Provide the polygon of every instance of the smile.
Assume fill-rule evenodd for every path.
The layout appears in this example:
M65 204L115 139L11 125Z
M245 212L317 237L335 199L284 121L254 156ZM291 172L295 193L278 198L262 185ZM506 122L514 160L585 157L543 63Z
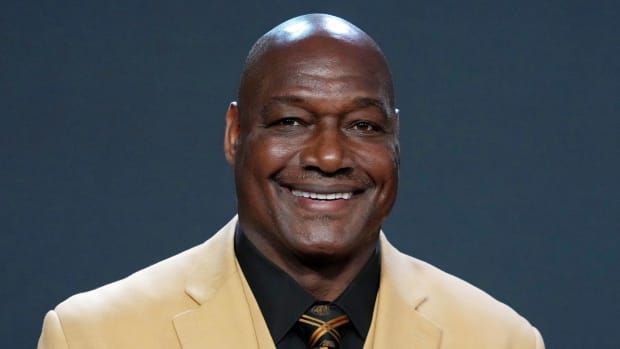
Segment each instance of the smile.
M291 190L292 194L297 197L300 197L321 200L340 200L338 199L348 200L352 198L353 194L352 192L348 192L328 193L329 194L319 193L308 192L297 190Z

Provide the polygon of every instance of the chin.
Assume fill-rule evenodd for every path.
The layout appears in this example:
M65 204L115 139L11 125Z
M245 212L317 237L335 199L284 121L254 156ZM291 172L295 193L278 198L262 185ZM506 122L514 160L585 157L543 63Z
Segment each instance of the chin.
M329 240L318 240L300 242L294 249L297 255L308 264L317 264L322 265L326 263L331 263L345 259L355 251L355 248L352 244L340 239L335 241L327 239Z
M337 219L327 216L320 216L306 221L300 220L302 223L289 230L282 230L282 238L288 243L284 243L290 251L300 259L307 263L314 261L312 260L334 262L347 259L364 249L367 244L373 239L373 234L363 228L363 226L351 225L341 219Z

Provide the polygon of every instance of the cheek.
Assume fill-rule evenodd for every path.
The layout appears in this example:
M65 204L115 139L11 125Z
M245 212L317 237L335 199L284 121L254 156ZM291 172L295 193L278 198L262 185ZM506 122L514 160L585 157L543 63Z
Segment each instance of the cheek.
M357 152L358 162L367 172L374 179L377 184L396 181L398 174L398 154L395 147L388 145L376 145L372 146L367 145L358 147L359 151Z
M253 137L248 137L244 146L242 166L256 174L272 174L286 164L289 159L294 155L295 151L293 145L281 140L268 137L255 136Z
M288 144L285 142L272 141L267 141L263 148L266 156L273 162L280 162L289 159L295 152L295 148L292 144Z

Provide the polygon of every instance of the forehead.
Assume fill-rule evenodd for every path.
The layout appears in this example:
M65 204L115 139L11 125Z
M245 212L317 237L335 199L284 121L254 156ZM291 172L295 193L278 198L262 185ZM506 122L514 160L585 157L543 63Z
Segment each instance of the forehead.
M311 38L295 44L272 48L262 56L246 89L251 94L247 97L259 106L274 96L297 96L307 99L331 100L335 102L346 99L365 98L381 99L385 105L391 105L391 82L389 71L381 54L373 47L327 38Z

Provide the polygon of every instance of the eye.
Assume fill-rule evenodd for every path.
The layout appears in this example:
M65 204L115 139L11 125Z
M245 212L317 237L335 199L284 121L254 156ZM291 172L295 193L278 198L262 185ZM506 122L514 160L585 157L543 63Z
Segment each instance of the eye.
M301 120L300 120L296 118L284 118L279 120L275 123L278 125L287 126L301 126Z
M300 119L295 117L284 117L272 123L272 126L285 126L289 127L296 126L303 126L304 122Z
M381 131L381 127L373 123L366 121L358 121L354 123L353 123L351 127L353 130L366 133L372 133L379 132Z

